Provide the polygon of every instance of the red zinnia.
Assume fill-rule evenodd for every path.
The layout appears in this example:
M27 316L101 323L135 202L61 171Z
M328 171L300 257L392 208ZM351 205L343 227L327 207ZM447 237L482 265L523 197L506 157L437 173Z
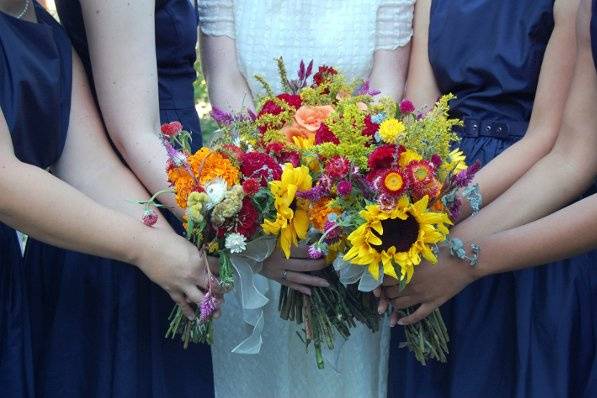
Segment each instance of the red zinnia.
M246 197L243 200L243 205L238 215L238 224L236 228L236 232L242 234L250 240L252 236L256 233L258 225L259 218L259 214L257 210L252 202L250 198Z
M299 167L300 165L300 160L301 158L299 153L295 151L283 151L277 158L279 162L283 164L286 163L290 163L295 167Z
M283 143L279 142L270 142L266 147L266 152L274 156L280 154L284 148L285 146Z
M182 131L183 127L181 123L177 121L173 121L173 122L162 124L161 129L162 134L168 137L172 137L178 134Z
M284 109L273 100L267 100L262 107L257 116L259 118L266 114L275 115L279 115ZM279 95L276 97L295 109L297 109L302 105L302 101L300 97L301 96L289 94L284 93ZM265 126L261 125L263 126L259 126L259 130L263 133L269 128L281 128L284 126Z
M315 137L315 141L316 145L319 145L325 143L330 143L339 144L339 141L335 134L331 132L331 131L323 122L316 132Z
M347 159L340 156L334 156L326 162L325 171L326 174L333 179L340 179L346 176L350 169L350 163Z
M261 186L267 186L269 180L278 180L281 178L282 170L280 166L276 160L267 154L256 152L248 152L241 155L240 160L241 165L240 169L244 176L248 178L256 178L261 184Z
M337 74L338 72L332 67L327 66L323 65L318 68L318 72L314 75L313 79L315 87L316 86L318 86L322 84L332 76Z
M373 122L370 115L367 115L364 120L365 125L363 130L362 133L364 136L373 137L375 134L379 129L379 125Z
M429 162L425 160L414 160L409 163L406 167L405 174L408 179L412 185L414 189L418 190L429 185L433 181L435 172L433 163Z
M413 103L409 100L405 99L400 102L399 107L401 113L405 114L409 113L413 113L415 111L415 107Z
M261 187L261 182L254 178L249 178L242 183L243 190L246 195L248 196L252 196L258 192Z
M380 169L386 169L390 168L397 163L401 153L404 152L404 148L401 146L387 144L381 146L377 148L369 155L368 164L370 170L372 171Z

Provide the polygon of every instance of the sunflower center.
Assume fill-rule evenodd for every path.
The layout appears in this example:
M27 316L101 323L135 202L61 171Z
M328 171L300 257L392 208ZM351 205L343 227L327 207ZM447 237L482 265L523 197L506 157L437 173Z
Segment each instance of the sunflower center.
M383 230L383 237L373 230L373 233L377 235L382 241L380 248L381 250L385 251L389 250L392 246L396 247L397 252L403 252L408 251L413 244L417 241L419 233L419 224L413 215L409 215L407 219L403 220L399 219L392 219L384 220L381 222Z

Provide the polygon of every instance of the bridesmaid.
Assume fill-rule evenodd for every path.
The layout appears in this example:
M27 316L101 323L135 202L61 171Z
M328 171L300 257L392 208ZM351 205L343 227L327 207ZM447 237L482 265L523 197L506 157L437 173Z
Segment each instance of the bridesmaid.
M478 265L471 268L444 252L440 254L440 264L434 267L422 267L415 273L414 284L397 293L390 287L385 291L398 296L394 303L398 307L422 303L421 317L455 295L471 281L488 275L520 269L597 248L597 194L592 195L543 218L539 218L571 200L592 183L597 175L597 158L594 154L597 143L597 114L594 109L597 99L597 0L593 0L591 12L591 0L584 0L578 15L578 50L574 76L557 141L552 150L506 192L475 216L456 226L452 234L482 247ZM559 366L570 366L578 374L575 381L566 389L554 390L559 385L552 380L540 387L524 392L524 396L560 396L597 397L597 356L594 334L597 329L597 271L594 260L579 274L574 284L579 287L566 292L555 290L536 298L542 305L557 307L568 294L580 303L577 314L564 309L559 326L565 329L571 324L582 329L584 339L578 339L580 347L572 349L567 345L560 349L573 357L571 362L550 362L551 358L545 357L545 368L552 368L554 377L560 374ZM517 210L523 217L512 217L511 203L519 203ZM548 352L556 347L538 348L536 352ZM478 230L489 232L492 228L495 232L480 236ZM538 331L529 328L530 335ZM560 275L567 275L562 269Z
M488 0L475 0L462 4L440 0L420 0L417 4L414 45L407 94L419 104L429 104L439 93L454 92L458 98L453 104L453 114L464 119L461 145L470 161L478 158L486 165L477 178L486 202L490 202L508 188L551 148L557 136L573 71L573 63L567 61L576 55L575 22L578 1L509 1L496 3ZM452 338L449 362L445 365L434 363L425 368L417 364L408 353L399 350L398 345L403 338L401 331L395 329L390 370L391 396L403 397L418 396L432 397L489 395L494 396L577 396L588 376L584 365L590 365L594 343L591 339L590 316L591 297L589 288L582 282L587 274L590 254L540 268L489 276L473 283L441 308ZM522 217L515 202L507 208L511 217ZM428 272L441 272L441 267ZM489 17L490 23L480 22Z
M121 267L118 263L75 253L57 253L47 248L33 246L31 252L51 257L64 256L64 265L59 275L34 270L38 283L44 285L46 305L38 312L47 319L48 338L39 351L43 360L38 379L43 396L58 396L67 392L71 395L116 396L212 396L213 390L210 348L205 345L193 345L185 351L178 340L164 340L164 334L172 304L167 294L134 269ZM122 158L150 192L156 192L168 186L164 169L166 156L157 134L160 124L177 120L193 133L193 146L201 146L199 119L194 107L195 49L197 34L197 13L189 0L124 1L57 0L56 4L60 18L92 82L102 116L112 142ZM170 195L163 202L179 217L183 214ZM181 228L173 215L167 218L174 228Z
M31 312L29 299L39 293L30 289L26 267L51 268L57 265L42 257L33 257L23 250L16 233L17 228L36 238L53 245L129 262L136 266L155 282L171 292L172 297L190 311L183 297L199 302L202 296L198 286L207 287L205 260L193 245L173 232L163 218L159 216L155 228L145 227L139 220L143 209L127 202L127 198L147 198L148 194L142 186L120 162L110 147L94 104L79 59L74 56L66 33L40 5L30 0L0 0L0 170L0 255L0 390L5 397L25 397L48 396L36 388L33 338L35 317ZM74 319L70 326L82 333ZM64 389L59 396L74 396Z

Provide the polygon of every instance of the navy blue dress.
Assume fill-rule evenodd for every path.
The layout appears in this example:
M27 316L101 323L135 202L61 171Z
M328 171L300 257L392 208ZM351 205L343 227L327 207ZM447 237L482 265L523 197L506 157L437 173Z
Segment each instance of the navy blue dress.
M12 138L15 154L20 161L44 168L51 166L61 156L67 133L70 110L72 75L72 62L70 42L65 32L43 8L35 4L38 23L20 20L0 12L0 106ZM31 302L36 299L39 286L29 286L25 263L20 250L15 230L0 222L0 389L3 397L33 397L38 396L35 386L34 337L38 320L31 314ZM27 255L27 261L38 262L40 266L53 266L41 258Z
M42 340L35 381L43 397L208 397L213 395L213 379L210 349L207 345L191 345L186 351L179 340L166 340L164 337L173 303L169 296L136 268L126 264L72 252L58 251L36 242L29 247L30 253L38 253L63 264L58 274L32 270L39 284L46 286L44 299L50 303L35 313L47 313L45 333L34 341ZM197 14L189 0L165 0L156 2L155 17L161 122L178 120L195 135L193 142L197 147L201 141L199 120L194 107L193 82L196 76L194 68L197 27ZM56 4L63 24L92 81L92 71L80 6L77 0L58 0ZM50 281L56 281L55 286L48 286ZM171 223L178 223L172 216Z
M595 252L549 265L487 277L477 281L441 307L451 338L448 364L431 363L426 368L418 364L412 355L397 346L404 338L401 328L393 330L390 358L389 397L454 397L580 397L588 392L591 367L596 366L597 304L597 256ZM460 145L470 161L478 159L485 165L522 137L526 131L532 110L542 60L554 26L553 0L469 0L465 1L433 0L431 8L429 35L429 58L441 93L453 92L458 98L453 102L453 115L464 119L464 127L459 129L462 140Z

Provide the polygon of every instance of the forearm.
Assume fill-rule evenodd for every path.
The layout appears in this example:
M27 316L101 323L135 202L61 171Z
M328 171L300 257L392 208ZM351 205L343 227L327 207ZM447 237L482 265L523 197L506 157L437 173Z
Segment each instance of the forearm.
M111 210L98 204L73 188L40 168L17 162L2 165L3 171L0 175L0 186L4 192L0 204L0 217L2 222L49 244L64 248L101 256L137 265L142 252L149 250L157 250L158 244L156 237L157 232L143 225L140 221L126 215Z
M586 251L597 248L597 193L551 215L520 227L493 234L475 241L481 248L480 261L476 272L481 276L497 273L511 271L562 259Z
M506 191L543 157L549 153L551 142L547 140L542 140L535 135L524 138L511 146L496 158L482 168L477 174L472 184L478 184L483 197L483 206L487 206L503 193ZM467 200L463 200L463 206L458 221L464 220L470 216L472 211ZM469 159L470 163L475 159ZM552 128L557 129L554 125Z
M592 180L594 171L591 162L582 157L582 153L572 158L565 152L558 150L554 150L527 173L511 188L498 199L483 209L478 215L470 217L455 227L453 231L453 235L465 240L480 236L486 236L501 231L528 223L546 215L558 209L563 205L577 198L588 186Z
M377 50L375 53L373 66L369 78L370 87L381 91L381 96L389 97L396 101L402 99L404 92L406 76L410 52L410 44L395 50Z
M210 101L213 106L227 111L238 112L247 109L254 110L254 105L252 95L249 87L244 77L238 68L236 52L236 45L234 40L226 36L207 36L201 32L200 39L202 67L207 82Z

